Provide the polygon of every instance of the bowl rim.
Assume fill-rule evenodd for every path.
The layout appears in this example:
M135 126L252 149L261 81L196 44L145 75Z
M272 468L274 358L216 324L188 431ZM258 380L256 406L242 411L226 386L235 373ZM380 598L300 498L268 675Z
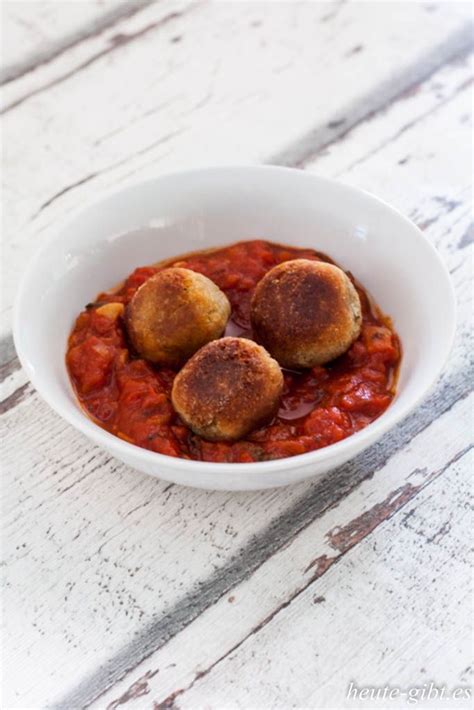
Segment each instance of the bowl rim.
M356 454L377 440L403 419L421 403L432 389L445 365L453 346L456 329L456 298L453 284L446 266L439 253L416 224L391 205L368 191L331 178L327 178L300 169L274 165L224 165L170 172L143 179L129 181L123 186L104 191L95 199L70 213L67 219L60 219L59 225L33 253L20 280L13 310L13 340L18 357L31 382L44 401L67 422L97 444L112 452L122 452L126 459L134 458L158 468L162 463L165 467L188 472L239 473L243 474L253 472L258 475L287 469L299 469L313 463L323 463L335 457L341 460L352 448ZM135 444L123 440L102 428L86 415L78 402L71 385L71 390L76 401L75 405L56 400L41 383L40 378L23 345L21 331L21 312L25 291L43 255L61 236L65 229L92 208L131 189L173 178L186 178L200 174L237 173L283 173L316 183L329 185L369 202L374 202L396 216L422 240L426 248L444 275L449 301L450 319L445 325L444 345L438 363L425 387L412 400L405 403L396 414L391 415L392 404L375 420L361 430L336 443L298 455L265 461L240 463L199 461L171 456L145 449Z

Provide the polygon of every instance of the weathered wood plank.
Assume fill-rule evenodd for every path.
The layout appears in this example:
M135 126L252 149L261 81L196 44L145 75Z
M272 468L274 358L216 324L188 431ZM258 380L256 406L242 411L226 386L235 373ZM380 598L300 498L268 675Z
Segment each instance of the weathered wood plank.
M196 583L202 583L246 542L263 521L278 517L289 501L300 495L296 488L284 499L271 491L267 496L217 495L176 488L134 472L91 447L55 416L52 421L47 407L35 395L6 416L5 443L2 459L6 469L12 472L15 480L3 490L5 605L10 611L4 633L13 666L5 671L17 696L9 698L13 705L41 706L63 689L64 678L85 677L107 661L128 640L181 597ZM17 653L23 660L16 664ZM24 673L28 666L27 683Z
M102 189L134 177L205 164L269 160L303 136L321 128L332 139L361 117L387 104L388 100L470 45L468 8L465 3L431 6L398 3L390 6L390 31L387 35L387 10L379 4L343 3L332 9L324 3L282 3L273 5L228 3L206 5L162 2L146 8L109 31L86 41L7 87L5 101L14 101L24 94L26 80L33 91L53 80L55 84L4 115L4 131L8 172L5 187L5 224L8 237L4 254L11 264L5 279L4 307L8 313L21 270L32 246L74 209ZM341 125L341 107L347 107L352 121ZM354 52L354 37L364 36L363 50ZM197 67L190 80L190 61ZM371 33L365 32L370 20Z
M132 15L151 0L127 0L118 2L114 0L81 0L81 2L62 2L46 0L39 2L6 0L3 7L2 58L3 67L0 73L0 84L4 84L20 77L56 57L85 39L98 34L108 27Z
M469 469L467 462L462 460L473 397L461 402L414 438L408 447L398 453L371 478L305 528L266 562L248 579L237 585L184 630L94 704L95 708L113 708L140 679L145 679L147 691L146 707L175 700L178 707L200 706L205 696L212 707L273 707L278 704L257 696L238 704L238 694L232 697L234 683L220 680L225 668L255 641L258 646L253 662L261 655L278 658L280 645L278 631L274 626L280 614L285 618L299 599L329 598L326 589L332 586L333 565L345 565L344 556L359 558L358 546L371 547L370 537L392 540L393 547L409 567L414 563L399 535L402 516L398 515L397 532L387 533L387 521L402 510L412 515L422 502L435 495L436 486L449 487L442 479L453 466L464 482L455 488L457 497L465 490ZM368 582L361 584L357 561L348 561L349 571L337 576L345 592L340 601L349 605L359 602L361 607L358 613L341 614L338 622L334 621L336 614L322 614L320 631L323 642L334 649L326 659L320 652L310 661L298 650L291 665L294 697L281 698L281 705L313 707L299 692L295 679L300 677L296 664L306 676L309 664L318 663L318 670L311 667L305 687L307 691L329 682L328 693L336 688L330 680L331 671L347 669L348 658L358 654L360 646L356 638L367 640L366 634L360 635L360 626L369 617L364 599L367 584L376 591L379 578L386 581L389 573L383 574L377 565L387 564L387 559L380 558L369 561L373 568L361 573ZM270 679L264 664L255 673L255 690L274 684L278 693L280 680L289 676L277 673ZM294 634L303 642L314 641L306 610L293 624ZM453 569L467 577L464 559L466 539L458 551L453 544L451 553ZM420 564L420 575L438 576L437 561L432 557L429 564ZM348 637L356 637L339 647L341 662L337 659L338 637L345 629ZM397 604L402 603L406 589L398 587ZM416 584L416 575L407 574L406 585ZM242 676L243 683L254 676L249 668ZM350 678L344 675L339 690L344 690ZM374 605L374 614L383 612L383 603ZM431 604L430 595L421 597L421 604ZM82 696L69 695L67 702L77 702ZM369 682L380 682L381 675L374 673ZM187 689L193 687L199 695L191 693L188 700ZM243 693L242 685L235 679L235 688ZM434 516L431 524L438 529L443 521L437 524ZM336 623L336 639L330 624ZM449 510L450 501L446 506L452 516L457 509ZM441 614L440 607L435 605L435 614ZM264 637L260 643L259 637L266 626ZM217 694L227 692L225 699ZM407 644L413 640L408 633Z
M343 527L338 524L327 532L325 544L329 559L337 549L342 559L321 578L307 585L290 604L283 603L275 615L227 656L209 669L200 665L196 680L189 691L172 696L175 708L218 707L247 708L298 707L337 708L365 706L346 697L351 679L358 686L394 685L404 690L432 681L451 690L461 684L468 688L469 678L461 679L471 656L472 620L465 610L470 606L472 583L469 561L469 540L473 513L466 502L469 497L472 456L458 454L451 463L431 462L444 473L429 486L367 536L366 516L377 518L404 496L406 488L402 488L382 503L382 513L376 505ZM275 576L276 568L259 587L242 590L244 595L269 596L268 582ZM297 542L307 554L319 536L315 527L311 538L306 531ZM147 704L139 702L130 707L149 707L159 699L151 685ZM462 702L447 703L446 707L472 707L472 698L465 695ZM288 574L294 576L294 553L285 566ZM407 698L402 696L388 706L406 707ZM240 595L237 589L234 604L238 613ZM409 486L416 486L418 478L414 475ZM159 686L159 675L149 681ZM354 544L362 536L362 544Z

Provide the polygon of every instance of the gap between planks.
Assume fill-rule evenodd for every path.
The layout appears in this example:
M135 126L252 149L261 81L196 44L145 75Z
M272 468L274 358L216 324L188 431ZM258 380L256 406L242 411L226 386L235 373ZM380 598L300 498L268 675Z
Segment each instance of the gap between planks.
M105 12L91 22L66 35L59 41L53 42L47 47L32 52L22 60L6 66L0 72L0 87L19 78L58 57L66 51L74 47L84 40L89 39L100 34L105 30L134 15L158 0L126 0L115 7Z
M458 624L451 633L448 626L457 619L464 631L470 626L459 607L469 600L468 530L469 508L463 505L469 490L469 452L462 453L461 438L451 444L439 465L423 467L423 457L418 458L422 467L404 475L405 484L398 490L396 467L385 471L392 483L372 500L370 495L379 487L368 482L342 504L347 514L339 527L337 509L307 529L268 567L261 568L254 578L234 591L240 600L230 606L226 599L205 615L205 624L200 620L166 649L158 653L133 673L148 701L136 706L162 708L196 708L206 701L212 707L224 707L229 703L237 707L344 707L338 694L354 673L361 682L381 679L414 682L419 667L417 657L426 662L426 677L441 678L445 667L450 669L451 681L459 682L458 670L468 664L469 649L465 643L461 658L454 658L453 650L464 646L456 636L461 629ZM324 561L323 569L331 563L332 569L308 586L304 563L313 544ZM95 708L113 710L120 704L127 705L127 692L135 689L124 681L99 701ZM279 613L270 612L265 590L273 572L275 593L271 594ZM425 487L406 506L402 503L410 484ZM285 573L295 571L298 580L286 594ZM470 409L467 402L455 410L460 417ZM193 640L206 639L201 648L193 648ZM380 526L372 527L382 513L387 516ZM262 628L259 623L270 613L273 618ZM441 436L446 419L434 426ZM172 658L177 660L176 670L166 669ZM325 601L322 613L313 606ZM236 645L238 649L229 655L223 652ZM346 544L353 545L350 554L345 556ZM437 630L433 622L437 616L441 623ZM397 507L400 514L385 514ZM262 604L251 605L262 595ZM296 594L303 583L307 590ZM453 573L458 578L458 587L453 582ZM415 545L407 546L407 535ZM189 686L195 690L178 693ZM254 613L245 614L250 604ZM284 603L295 594L292 604ZM435 645L426 643L435 636Z
M354 128L368 119L387 109L393 102L407 95L422 82L428 79L445 65L463 59L474 49L473 26L467 25L460 28L443 42L428 51L402 72L381 83L372 91L346 106L327 124L313 129L290 145L263 160L264 164L277 164L289 167L300 168L312 160L320 153L342 139ZM35 219L48 207L64 195L130 160L129 157L100 170L91 173L67 185L43 202L31 219ZM55 80L52 84L37 89L6 107L2 113L8 111L31 96L59 82ZM144 153L175 136L171 134L148 146L136 154ZM60 82L73 75L80 69L90 65L91 57L85 63L60 79ZM176 18L176 13L171 13L157 21L157 26ZM151 25L145 28L147 32L155 27ZM92 58L94 60L103 54L105 50ZM131 40L143 33L131 36ZM105 53L112 51L113 47L107 49Z
M313 488L310 493L274 521L233 558L178 602L170 612L145 629L128 645L57 704L58 708L82 707L89 705L140 663L163 646L234 587L247 579L264 563L284 547L326 510L334 506L354 489L365 479L375 474L388 460L437 419L470 394L470 378L474 372L474 366L469 373L459 372L448 378L416 412L410 416L394 431L351 461L333 471Z
M427 80L446 64L463 59L474 50L474 26L472 23L461 28L437 47L431 49L405 70L379 85L371 92L341 109L338 115L325 126L312 130L265 162L299 168L314 160L320 153L341 140L353 129L365 121L388 109L392 103L409 95L421 83Z
M253 628L240 640L206 668L199 671L188 685L169 694L164 700L153 705L154 710L179 710L175 703L176 698L191 690L201 679L209 674L217 666L240 648L252 637L256 635L299 598L318 580L330 569L344 559L345 555L364 541L381 525L389 521L410 503L415 503L419 494L446 472L449 468L462 459L470 452L473 446L466 447L456 454L438 470L432 473L426 483L414 487L408 483L393 496L379 504L357 518L333 536L332 545L340 552L330 559L324 555L313 560L305 571L315 570L311 575L308 581L304 584L286 600L278 605L266 618ZM108 706L106 710L115 710L113 704ZM411 476L417 472L413 471Z
M0 116L8 113L30 99L63 82L90 66L103 57L155 30L179 18L186 12L194 11L202 0L194 0L189 6L182 9L173 9L130 34L118 33L112 37L108 45L100 49L71 69L47 81L36 88L27 91L3 107L0 111ZM104 26L99 32L93 32L64 49L72 49L83 40L91 39L123 21L129 19L157 0L148 0L122 16L116 18L114 22ZM33 71L45 62L40 62L37 67L33 67L28 71ZM59 51L58 55L52 56L48 62L63 53Z

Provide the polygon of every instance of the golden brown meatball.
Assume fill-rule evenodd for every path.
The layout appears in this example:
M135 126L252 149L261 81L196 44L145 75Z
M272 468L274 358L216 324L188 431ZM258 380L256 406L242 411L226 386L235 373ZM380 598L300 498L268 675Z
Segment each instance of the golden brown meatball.
M172 402L175 409L186 424L197 434L211 441L230 441L240 439L253 429L269 420L277 411L283 386L283 377L278 363L260 346L246 338L226 337L210 343L197 352L175 378L172 391Z
M251 302L251 318L255 336L282 366L290 368L305 368L326 363L344 353L359 335L362 321L360 301L357 292L347 275L337 266L323 262L299 259L281 263L269 271L257 285Z
M146 281L135 293L126 310L126 324L131 341L138 353L148 360L164 366L179 367L201 347L223 333L231 310L227 297L210 279L196 272L182 268L169 268L159 272Z

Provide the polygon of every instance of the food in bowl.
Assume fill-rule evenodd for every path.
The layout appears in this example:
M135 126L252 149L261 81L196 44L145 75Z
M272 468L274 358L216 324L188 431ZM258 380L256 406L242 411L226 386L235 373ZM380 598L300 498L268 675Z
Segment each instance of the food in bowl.
M160 271L143 283L138 289L127 306L125 315L127 331L133 346L138 354L148 361L167 367L178 367L183 364L201 347L212 340L220 337L225 329L231 310L230 303L225 295L212 280L201 274L188 269L176 267Z
M258 285L274 267L299 260L335 266L329 257L314 250L283 246L260 240L254 240L174 258L158 264L138 268L117 288L101 293L78 317L69 338L66 359L68 371L81 406L96 423L122 439L147 449L172 456L211 462L252 462L283 458L315 450L337 442L364 428L384 412L393 399L401 354L399 340L390 321L370 298L364 288L350 274L331 276L339 314L343 316L343 327L337 336L340 348L343 340L348 348L334 359L309 367L310 359L304 360L305 369L289 369L287 359L275 350L281 358L283 386L280 398L276 396L279 386L271 356L265 353L255 358L263 372L266 367L268 380L264 386L250 364L245 375L255 389L255 403L262 394L265 406L252 412L250 404L241 399L242 411L238 409L228 374L222 384L221 399L233 419L215 418L214 428L204 425L192 405L199 397L196 375L209 353L213 356L206 363L219 361L230 335L233 366L241 360L243 351L258 352L244 339L259 340ZM231 309L222 340L212 340L178 371L179 365L158 364L144 358L136 346L132 325L128 331L127 325L133 317L133 302L141 287L170 269L183 269L203 275L225 294ZM213 376L215 399L219 399L219 378ZM222 325L226 311L221 301L218 323ZM235 338L243 339L244 346L235 346ZM301 342L295 342L295 351L302 352ZM181 392L183 380L188 385L185 395ZM315 307L309 298L308 310Z
M174 409L189 428L196 434L210 441L237 441L272 418L278 410L284 382L282 372L277 361L270 357L263 347L246 338L226 337L212 342L200 349L182 369L174 380L171 396Z
M327 262L296 259L273 267L256 286L251 303L251 320L253 331L257 338L282 365L288 368L309 368L326 363L345 353L360 333L362 319L360 300L356 290L348 276L338 267Z

